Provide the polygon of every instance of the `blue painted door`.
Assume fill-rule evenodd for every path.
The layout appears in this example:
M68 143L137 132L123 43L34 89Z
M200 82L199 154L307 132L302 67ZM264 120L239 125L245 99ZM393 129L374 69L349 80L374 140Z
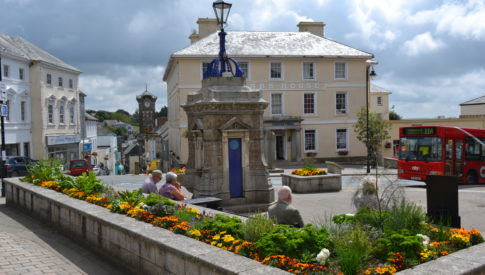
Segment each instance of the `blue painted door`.
M229 164L229 180L230 194L231 198L243 197L243 186L242 163L242 157L241 142L241 138L228 138Z

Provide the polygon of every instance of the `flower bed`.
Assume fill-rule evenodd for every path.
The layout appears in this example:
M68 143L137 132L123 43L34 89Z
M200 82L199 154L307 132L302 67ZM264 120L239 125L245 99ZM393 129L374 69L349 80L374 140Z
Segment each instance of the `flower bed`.
M296 169L291 172L291 174L301 176L311 176L322 175L326 175L327 173L324 169L320 169L312 167L308 168Z
M222 215L210 217L187 205L180 205L154 194L144 197L140 191L128 192L115 192L102 186L93 174L84 175L75 179L63 175L57 169L40 162L29 168L31 175L23 180L43 187L61 192L71 197L87 201L108 208L112 212L122 214L214 246L293 273L320 274L359 274L390 274L440 257L482 242L483 238L478 230L453 229L427 224L421 209L405 201L381 212L367 208L362 208L354 215L338 215L333 217L331 227L307 225L300 229L284 225L277 225L262 215L258 215L243 222L239 218Z

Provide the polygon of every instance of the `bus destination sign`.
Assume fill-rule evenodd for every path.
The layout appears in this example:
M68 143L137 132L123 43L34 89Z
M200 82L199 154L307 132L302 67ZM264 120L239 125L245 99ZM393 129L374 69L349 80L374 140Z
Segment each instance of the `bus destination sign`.
M403 131L403 135L435 135L436 133L436 128L434 127L421 127L417 128L404 128Z

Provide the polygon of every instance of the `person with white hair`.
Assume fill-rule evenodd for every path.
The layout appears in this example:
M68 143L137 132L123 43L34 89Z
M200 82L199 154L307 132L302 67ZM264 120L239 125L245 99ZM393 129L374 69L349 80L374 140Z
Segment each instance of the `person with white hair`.
M282 186L278 191L278 200L272 204L269 208L268 213L270 218L275 219L277 223L282 224L290 225L296 227L303 227L304 225L301 215L297 209L290 205L292 201L292 193L291 189L287 186Z
M162 177L162 172L159 170L154 170L149 177L146 178L143 185L142 186L142 190L144 194L148 194L153 193L158 194L158 189L156 185L157 183L161 181Z
M183 193L181 187L181 185L177 180L178 175L172 172L168 172L166 175L166 182L159 190L159 195L166 197L173 200L186 200L186 198Z

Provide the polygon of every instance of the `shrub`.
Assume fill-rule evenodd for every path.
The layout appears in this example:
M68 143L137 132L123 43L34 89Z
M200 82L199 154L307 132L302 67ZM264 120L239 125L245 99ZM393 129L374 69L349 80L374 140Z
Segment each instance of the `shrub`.
M273 230L262 236L262 238L256 242L255 246L263 257L267 257L273 255L283 254L291 258L308 259L315 259L316 255L323 248L331 249L331 242L326 229L324 228L317 229L310 224L309 224L302 228L296 228L285 225L277 225Z
M393 205L389 211L389 215L387 215L384 221L384 231L397 231L403 228L409 229L412 235L422 232L422 224L426 219L425 213L422 208L414 203L402 198L400 202Z
M231 235L236 238L240 239L243 235L242 227L242 223L240 219L236 217L232 217L220 214L216 214L214 218L203 219L201 222L194 225L194 229L203 230L210 230L216 232L221 232L225 231L227 234Z
M357 226L353 228L348 230L339 238L335 240L335 251L341 271L345 274L357 274L360 270L364 268L369 258L372 249L372 245L366 232L361 228L362 227Z
M29 175L22 180L27 181L37 185L44 181L54 181L58 182L66 177L63 173L63 165L61 160L55 159L51 159L47 160L41 160L33 164L27 166L26 168Z
M265 234L272 230L275 226L275 222L271 219L266 216L261 214L256 215L247 219L243 224L242 228L244 236L244 239L248 241L255 242L261 238Z
M355 215L355 219L358 224L365 225L369 225L376 228L381 228L381 227L383 220L385 220L388 215L388 211L383 211L380 215L379 211L373 210L367 207L363 207L359 209Z
M174 206L166 204L163 202L159 202L154 205L150 206L147 207L147 210L156 216L160 217L171 216L174 214L175 210Z
M404 255L405 263L406 266L412 266L416 264L418 260L418 251L421 251L424 247L421 237L411 233L407 229L403 229L395 233L390 234L383 238L377 239L377 245L374 251L376 256L384 260L393 252L397 252Z
M175 206L175 203L169 199L167 198L154 193L150 193L145 197L142 200L146 205L151 206L158 205L156 204L162 203L169 206Z
M83 192L86 194L98 194L102 193L105 189L105 187L97 177L93 171L89 171L89 173L88 174L84 173L80 176L75 179L73 185L74 183L74 187Z

